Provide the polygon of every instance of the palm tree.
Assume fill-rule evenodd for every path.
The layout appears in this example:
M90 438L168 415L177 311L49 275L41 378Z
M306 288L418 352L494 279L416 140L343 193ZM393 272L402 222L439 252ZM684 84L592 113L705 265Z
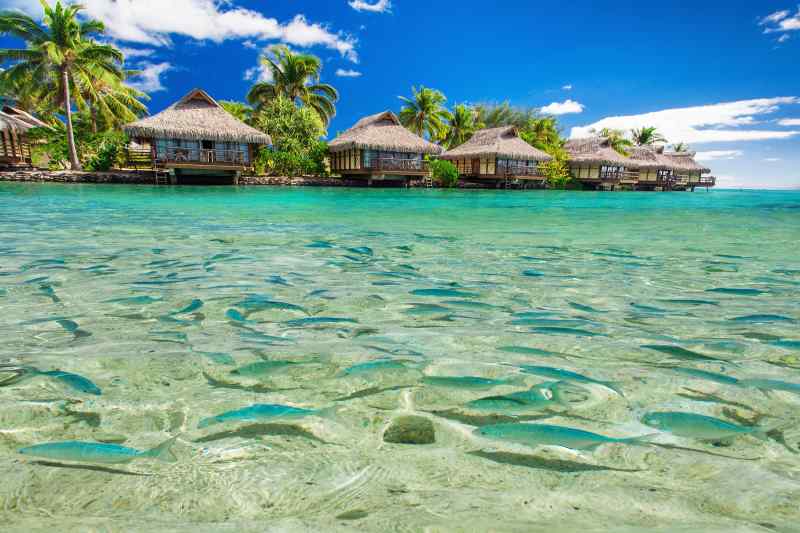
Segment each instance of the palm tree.
M511 106L507 101L501 104L478 104L475 108L478 123L484 128L493 128L512 125L520 128L524 128L530 120L536 118L535 110L531 109L516 108Z
M629 155L627 148L633 147L633 142L625 137L623 132L621 130L605 128L600 132L600 136L606 138L610 146L619 154L625 156Z
M241 121L250 124L252 120L254 111L253 108L245 103L236 101L219 101L220 105L229 113Z
M478 128L477 117L474 109L464 104L458 104L453 109L448 118L447 129L447 134L444 139L445 146L449 149L455 148L469 140Z
M270 47L267 54L261 57L261 63L270 71L272 82L257 82L250 90L247 96L248 102L258 108L281 96L311 108L318 114L326 127L336 114L335 105L339 98L338 92L332 85L320 83L322 64L320 58L309 54L295 53L287 45L275 45Z
M124 57L115 47L94 42L91 37L104 33L104 24L94 20L79 21L77 16L83 7L76 5L62 6L60 0L52 7L44 0L40 0L44 11L43 25L21 12L6 10L0 12L0 34L14 36L27 42L27 49L0 49L0 63L15 62L3 75L12 86L27 87L44 100L53 100L63 108L66 119L66 128L70 162L73 169L80 170L81 166L76 150L72 116L73 89L77 81L95 77L115 76L120 79L124 77L121 67Z
M672 145L672 150L677 153L685 152L689 151L689 145L685 143L681 142Z
M548 152L553 149L563 147L564 142L561 137L556 117L538 117L529 119L528 123L522 130L522 136L525 141L539 149Z
M77 79L76 102L79 110L85 110L88 106L90 117L92 132L98 133L98 124L101 120L105 130L121 126L126 123L131 122L147 114L148 110L142 100L148 100L149 96L144 93L125 84L123 80L137 75L138 71L123 71L123 78L118 78L116 74L112 75L105 71L101 71L102 77L94 77L82 76Z
M654 144L667 142L666 138L657 132L657 128L653 127L642 127L644 128L631 130L631 133L633 141L637 146L653 146Z
M413 98L399 97L405 103L400 112L399 119L403 125L413 132L420 136L427 134L431 140L438 140L447 135L447 125L450 115L444 106L446 98L442 92L422 86L419 90L412 86Z

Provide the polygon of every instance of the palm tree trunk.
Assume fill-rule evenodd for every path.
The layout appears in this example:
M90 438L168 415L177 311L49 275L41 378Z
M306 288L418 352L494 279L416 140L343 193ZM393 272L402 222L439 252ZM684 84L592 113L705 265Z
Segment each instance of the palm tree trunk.
M75 143L73 125L72 120L71 101L69 85L69 77L68 68L64 66L61 73L62 79L62 88L64 101L66 121L67 138L69 150L70 163L73 170L83 170L78 157Z
M91 115L91 123L92 131L93 135L98 133L98 129L97 110L94 104L93 102L90 109Z

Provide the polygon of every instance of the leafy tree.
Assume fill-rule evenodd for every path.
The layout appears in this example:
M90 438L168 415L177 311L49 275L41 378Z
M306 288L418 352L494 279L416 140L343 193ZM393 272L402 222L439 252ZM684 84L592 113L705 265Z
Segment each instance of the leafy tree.
M685 143L681 142L672 145L672 150L677 153L690 151L689 150L689 145Z
M105 32L103 24L95 20L79 20L78 15L82 8L78 5L62 5L60 0L52 7L44 0L40 0L44 13L42 25L22 12L6 10L0 12L0 34L14 36L27 42L27 49L0 49L0 63L14 62L13 66L3 73L6 83L20 90L29 91L33 97L62 106L66 120L66 133L70 162L73 169L81 169L75 141L72 114L72 101L82 99L78 85L88 86L87 79L125 78L121 65L124 59L122 53L114 46L96 43L92 38Z
M573 179L569 167L569 157L566 151L562 148L552 148L549 153L553 158L552 160L542 164L542 169L543 173L546 178L548 187L554 189L564 189L569 187Z
M479 104L475 106L476 120L480 128L493 128L513 125L521 128L526 126L530 120L536 117L536 110L530 109L512 107L507 101L501 104Z
M627 157L629 153L627 149L633 146L633 142L626 138L623 132L620 130L605 128L600 132L600 136L606 138L608 141L610 146L619 154Z
M652 146L661 143L667 143L667 139L657 131L657 128L653 127L642 127L644 128L631 130L632 140L638 146Z
M564 141L561 136L558 124L557 119L553 117L537 117L530 118L524 126L520 128L520 134L521 138L533 146L548 153L552 150L563 148Z
M125 162L125 149L128 143L128 137L119 130L104 131L97 133L91 132L91 121L87 113L75 115L74 130L81 166L87 170L94 171L107 171L115 167L121 167ZM32 148L34 163L38 165L47 164L51 169L60 170L68 167L70 163L70 149L65 125L60 122L49 128L34 128L28 131L29 138L34 141Z
M247 96L248 103L260 108L279 97L284 97L293 102L297 102L314 110L322 121L326 128L336 113L335 104L339 98L338 92L332 85L320 83L322 64L320 59L313 55L293 52L290 48L284 45L275 45L270 47L267 54L261 57L261 62L270 72L273 81L256 83L250 90Z
M136 75L138 71L122 71L123 76L119 77L106 73L101 77L90 77L84 76L79 80L76 101L79 111L84 111L88 108L93 133L118 128L147 114L148 110L142 100L149 100L149 96L144 93L125 84L124 80Z
M444 187L452 188L457 186L459 178L459 173L456 166L451 162L447 160L433 159L429 159L429 164L433 181Z
M447 136L447 123L450 118L450 114L444 106L447 99L443 93L423 86L419 89L412 87L413 96L409 98L403 96L399 97L404 103L399 115L400 122L407 128L419 136L427 135L430 140L437 141Z
M223 101L225 100L219 102L222 107L229 113L244 123L251 124L254 116L254 109L246 103L235 101Z
M256 165L258 171L291 176L311 174L322 175L326 174L325 159L327 155L327 144L320 140L326 133L324 123L315 111L307 107L298 107L289 99L281 96L272 100L261 108L255 111L252 120L253 125L271 136L274 150L264 149L259 155Z
M447 125L447 133L444 139L444 144L447 149L452 149L468 141L479 128L476 119L476 114L474 110L468 106L461 104L457 104L449 115Z

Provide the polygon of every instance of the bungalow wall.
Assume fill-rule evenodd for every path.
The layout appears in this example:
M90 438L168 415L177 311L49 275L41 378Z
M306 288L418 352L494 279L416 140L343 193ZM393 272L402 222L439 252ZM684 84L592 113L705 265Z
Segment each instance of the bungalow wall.
M157 138L150 143L154 146L156 159L160 161L169 161L184 160L188 162L223 163L238 163L249 164L251 160L251 147L248 143L213 141L200 141L191 139Z
M497 162L496 158L484 158L477 159L479 158L458 159L450 161L456 166L460 175L466 175L468 176L475 175L475 162L478 161L479 175L486 176L492 176L496 175L497 169Z
M658 171L655 169L640 169L639 174L639 181L649 183L656 183L658 180Z
M592 180L600 180L600 165L582 164L575 164L570 166L573 177L577 179Z
M17 164L29 162L30 158L30 146L25 136L19 134L13 130L3 130L0 139L0 159L5 163Z
M332 170L338 172L352 170L362 170L362 151L358 149L351 149L349 150L334 152L331 155L331 166Z

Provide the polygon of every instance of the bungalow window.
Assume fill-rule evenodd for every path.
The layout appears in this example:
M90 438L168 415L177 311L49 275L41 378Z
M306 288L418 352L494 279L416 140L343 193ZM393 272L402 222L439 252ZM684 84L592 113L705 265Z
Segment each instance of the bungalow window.
M657 171L657 177L659 181L669 180L672 178L673 174L672 170L667 170L661 169Z
M619 166L612 166L605 165L601 166L600 177L602 179L618 179L623 171L623 167Z

